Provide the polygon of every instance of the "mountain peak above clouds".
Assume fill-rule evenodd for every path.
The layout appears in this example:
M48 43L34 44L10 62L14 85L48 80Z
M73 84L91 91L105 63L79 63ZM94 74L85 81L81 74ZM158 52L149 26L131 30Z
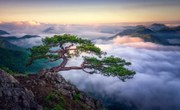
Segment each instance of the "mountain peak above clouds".
M180 26L174 27L169 27L163 24L161 24L155 23L151 25L146 27L147 26L139 25L132 28L128 28L121 32L110 38L110 40L116 38L118 36L122 37L125 36L134 37L138 37L144 40L144 42L150 42L159 44L164 45L180 45Z
M148 28L152 30L153 31L158 31L164 28L168 28L167 27L165 24L153 23L155 24L151 24Z
M9 33L3 30L0 30L0 35L8 35Z
M7 37L0 36L0 38L8 41L19 40L33 38L37 38L41 36L35 35L25 35L21 37L11 36L5 36Z
M50 33L55 29L52 27L50 27L46 29L42 32L46 33Z

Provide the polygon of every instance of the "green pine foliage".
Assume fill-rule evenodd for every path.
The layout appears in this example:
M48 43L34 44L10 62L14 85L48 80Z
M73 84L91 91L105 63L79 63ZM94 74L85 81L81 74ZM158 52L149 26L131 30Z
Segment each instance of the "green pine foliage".
M55 35L52 37L46 37L46 38L42 40L44 44L44 45L53 46L59 45L61 42L61 44L70 43L74 43L78 44L76 43L81 44L91 44L93 43L89 40L78 38L77 36L68 34L63 34L65 35Z
M87 62L88 62L86 66L86 67L91 68L95 69L94 70L94 71L99 72L104 75L107 76L121 76L121 77L123 76L128 78L128 77L133 75L136 73L133 71L129 70L123 66L128 66L132 64L129 62L127 62L123 59L117 57L111 56L109 57L105 57L101 59L97 59L96 57L86 57L83 59Z
M34 47L30 49L31 54L30 57L29 64L32 64L35 60L40 59L47 59L53 61L51 60L56 60L60 59L62 54L66 56L67 59L69 59L73 57L77 57L81 55L83 53L89 54L93 54L96 56L92 57L84 57L84 60L83 69L86 73L85 69L89 69L94 70L90 73L99 73L106 76L116 76L120 78L131 78L135 73L135 72L126 68L125 66L128 66L132 64L129 62L127 62L123 59L116 57L113 56L107 57L106 56L102 57L104 55L104 51L103 53L100 48L95 45L89 40L83 39L73 35L67 34L63 34L65 35L56 35L52 37L47 37L43 39L42 38L43 45L37 46ZM52 47L56 47L59 49L58 52L50 52ZM71 46L67 46L67 44L71 44ZM68 52L71 50L73 50L73 52ZM73 49L69 47L73 46ZM59 53L60 54L55 54L55 53Z

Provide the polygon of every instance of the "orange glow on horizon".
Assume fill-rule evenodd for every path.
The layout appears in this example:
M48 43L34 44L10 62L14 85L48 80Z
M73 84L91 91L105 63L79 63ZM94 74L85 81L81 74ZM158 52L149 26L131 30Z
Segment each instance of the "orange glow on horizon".
M2 7L0 7L0 21L9 22L16 21L36 21L45 23L66 24L89 24L106 23L110 23L131 22L147 22L168 21L178 21L180 20L180 16L179 11L180 8L171 6L167 7L161 7L163 6L155 7L131 7L130 5L124 6L123 5L119 6L118 4L112 5L95 5L80 6L82 5L74 6L44 6L18 6L14 5L12 6L6 5L2 5Z

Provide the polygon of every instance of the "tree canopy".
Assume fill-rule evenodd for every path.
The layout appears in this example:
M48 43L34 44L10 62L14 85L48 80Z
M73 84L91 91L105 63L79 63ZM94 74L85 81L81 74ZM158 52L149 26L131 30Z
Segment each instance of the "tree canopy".
M101 49L89 40L88 40L76 37L78 36L67 34L63 34L65 35L55 35L52 37L47 37L43 39L42 40L43 44L39 46L35 46L30 49L30 58L28 64L29 65L31 65L35 60L40 59L46 59L50 62L53 62L62 59L62 61L58 66L54 67L53 67L49 70L55 72L77 69L82 70L87 73L91 74L96 73L102 74L106 76L116 76L120 78L120 79L131 78L135 73L135 72L124 67L132 64L129 62L127 62L123 59L116 57L112 56L106 57L105 52L102 52ZM67 66L67 63L70 58L77 57L81 55L82 53L91 54L95 55L90 57L89 56L91 55L85 56L83 56L83 61L81 65L77 66L78 65L72 66ZM51 48L55 47L59 49L54 50Z

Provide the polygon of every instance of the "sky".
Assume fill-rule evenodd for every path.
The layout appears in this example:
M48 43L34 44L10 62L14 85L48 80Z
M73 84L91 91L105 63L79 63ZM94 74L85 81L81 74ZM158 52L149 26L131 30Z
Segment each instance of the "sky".
M171 21L175 22L180 21L180 13L178 12L180 9L180 0L0 0L0 21L3 22L26 21L34 21L46 23L67 24L80 24L103 23L110 23L133 22L150 22L165 21L163 22Z

